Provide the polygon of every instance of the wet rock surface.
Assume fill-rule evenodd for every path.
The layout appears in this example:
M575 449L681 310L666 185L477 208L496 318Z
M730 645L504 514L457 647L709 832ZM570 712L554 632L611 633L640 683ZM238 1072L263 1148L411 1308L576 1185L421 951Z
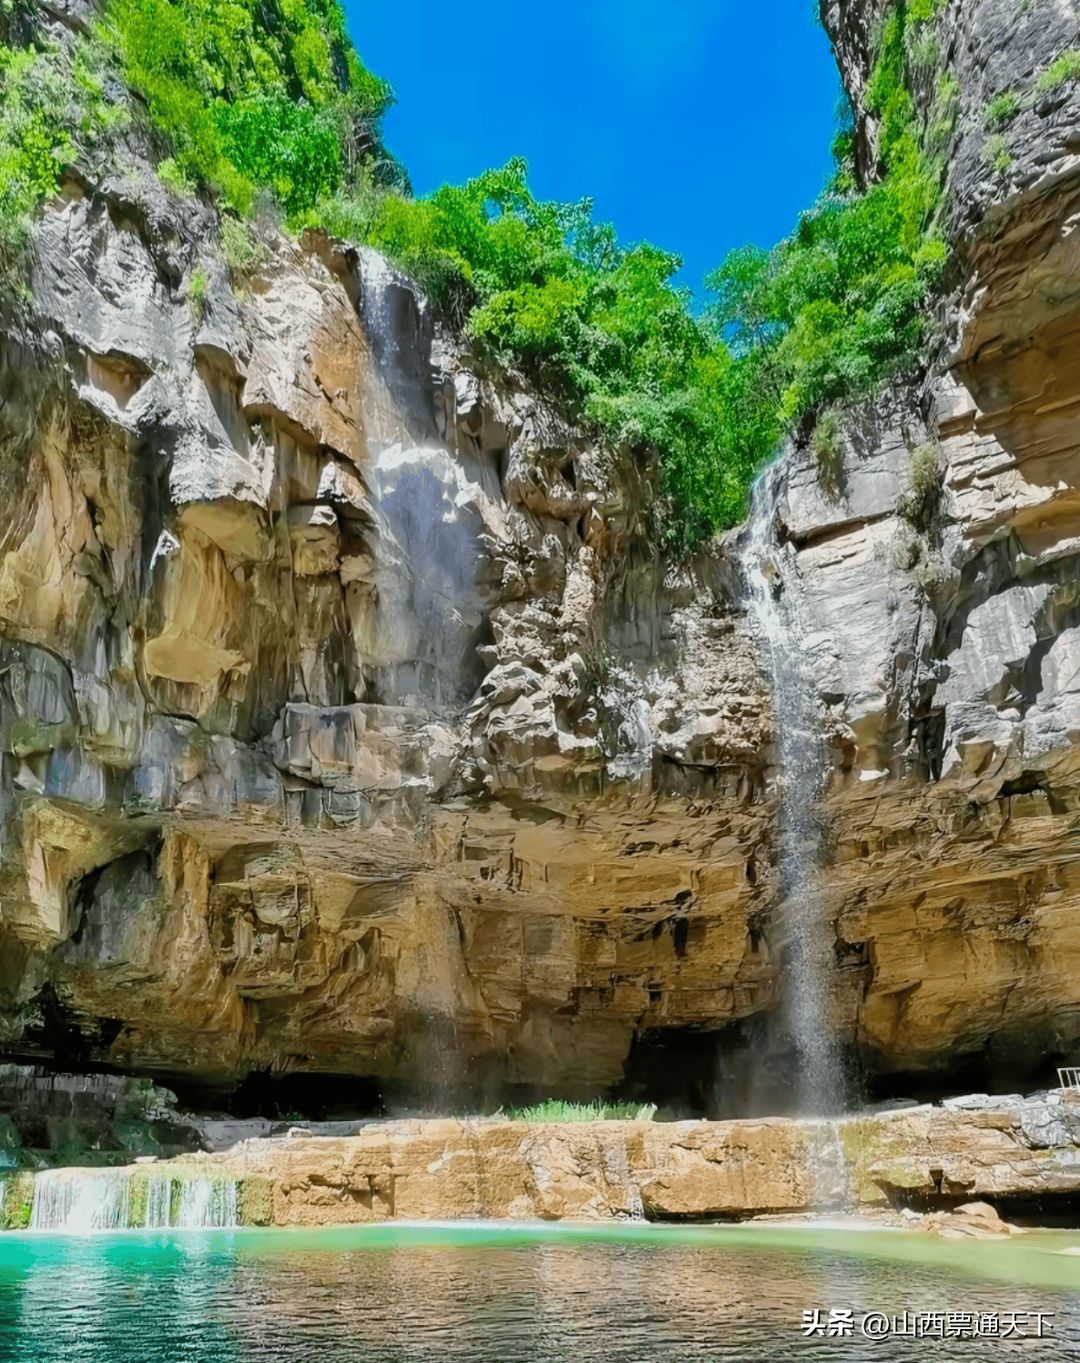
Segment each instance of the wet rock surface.
M122 1076L61 1075L17 1065L0 1065L0 1182L12 1171L67 1166L123 1166L134 1158L174 1156L202 1148L206 1142L197 1122L176 1112L175 1095L146 1081Z
M351 1135L327 1136L296 1128L279 1137L248 1139L198 1163L204 1177L226 1175L259 1192L262 1224L356 1224L375 1220L444 1218L717 1220L796 1212L910 1208L910 1223L949 1236L1009 1233L1000 1211L1024 1202L1050 1216L1080 1193L1080 1154L1073 1142L1037 1150L1028 1145L1016 1110L997 1109L963 1113L921 1108L907 1113L869 1115L830 1123L774 1119L728 1122L618 1122L523 1123L486 1119L397 1120L368 1125Z

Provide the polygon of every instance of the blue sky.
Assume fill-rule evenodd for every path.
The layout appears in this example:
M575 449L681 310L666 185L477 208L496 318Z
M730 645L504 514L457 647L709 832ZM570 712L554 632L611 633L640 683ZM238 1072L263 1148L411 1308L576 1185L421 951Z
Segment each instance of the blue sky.
M791 231L800 210L813 202L826 179L838 80L825 35L813 22L812 0L527 0L403 0L397 4L344 0L351 35L365 65L397 86L398 102L386 119L386 142L405 164L420 196L522 154L530 165L530 186L538 197L571 201L591 194L598 219L613 221L623 242L646 239L684 257L681 280L695 289L729 249L747 242L769 245Z

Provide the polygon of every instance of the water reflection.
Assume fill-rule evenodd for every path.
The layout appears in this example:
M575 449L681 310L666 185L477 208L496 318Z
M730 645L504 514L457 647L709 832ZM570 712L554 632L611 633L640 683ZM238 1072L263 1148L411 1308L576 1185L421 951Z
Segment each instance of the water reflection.
M181 1363L429 1363L506 1363L681 1363L685 1360L773 1361L795 1347L802 1358L892 1361L928 1350L945 1359L1074 1359L1080 1356L1080 1260L1052 1255L1054 1244L942 1246L924 1252L913 1238L899 1259L875 1237L802 1233L656 1230L604 1234L438 1231L385 1227L369 1231L0 1238L0 1359L60 1363ZM803 1337L802 1312L813 1307L884 1311L1055 1311L1053 1338L909 1340ZM1000 1274L1001 1281L964 1274L967 1262Z

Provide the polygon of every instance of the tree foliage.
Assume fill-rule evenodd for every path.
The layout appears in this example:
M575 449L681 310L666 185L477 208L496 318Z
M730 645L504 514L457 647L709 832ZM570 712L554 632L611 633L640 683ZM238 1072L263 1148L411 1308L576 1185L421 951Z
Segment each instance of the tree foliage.
M660 454L670 507L664 531L678 546L690 546L743 515L749 483L788 432L813 412L864 396L884 380L916 363L926 343L928 301L945 262L946 247L933 228L943 180L938 148L949 126L954 89L942 82L937 106L919 113L910 95L914 67L933 49L939 0L895 0L882 25L865 101L879 128L879 164L873 184L857 185L853 160L855 133L849 110L837 133L835 178L815 206L801 216L793 234L770 251L750 246L732 252L706 282L711 296L703 319L693 316L688 295L671 284L680 260L646 243L621 247L611 226L593 223L591 201L570 205L538 202L528 190L524 162L516 161L460 186L445 186L423 202L395 196L365 203L362 234L421 282L485 355L516 366L616 440L654 443Z
M327 111L290 100L282 90L269 90L218 108L216 120L224 151L232 165L254 185L269 188L290 217L336 192L341 178L341 153L337 125Z
M793 234L771 250L748 246L732 252L706 282L712 296L703 319L694 318L687 293L672 286L679 259L648 244L620 247L612 227L593 223L590 201L569 205L538 202L531 196L520 160L418 202L394 196L371 209L364 224L365 237L420 280L485 354L517 366L617 440L653 443L659 451L672 513L664 520L668 538L686 547L741 517L752 477L789 431L813 412L866 395L879 383L916 362L926 341L927 304L947 254L932 224L941 193L941 165L935 154L949 110L916 111L910 92L912 53L922 62L940 5L934 0L898 0L884 18L865 102L880 128L878 179L866 187L857 186L853 163L854 127L849 114L835 138L835 178L816 205L801 216Z
M461 186L445 186L421 202L391 195L380 203L366 229L367 239L411 273L466 331L481 354L501 364L515 366L584 421L597 423L616 441L657 446L673 511L663 525L670 539L682 545L693 543L740 516L751 468L739 459L739 441L723 437L743 396L726 348L717 344L690 311L688 292L672 286L680 259L647 243L621 247L611 225L594 222L592 200L563 204L537 200L528 187L525 162L516 159Z
M933 223L941 191L940 145L956 89L942 80L936 108L917 111L909 90L926 86L940 0L892 0L881 27L864 101L878 128L878 166L868 185L856 183L851 120L837 132L833 183L787 239L769 251L749 246L731 253L707 281L711 297L703 317L695 316L688 292L675 286L680 258L649 243L621 244L612 225L594 222L591 200L562 205L534 197L521 159L420 200L409 197L403 173L384 151L380 128L392 88L364 68L348 39L337 0L106 0L102 17L65 57L24 41L25 52L0 45L0 267L18 253L30 211L53 190L59 166L129 116L130 100L104 97L116 71L141 97L160 146L162 180L177 190L201 186L244 215L260 190L275 197L293 228L309 221L380 248L423 285L484 357L521 370L583 422L593 422L615 441L653 445L660 454L669 513L657 519L672 546L688 548L742 516L750 481L787 432L808 415L860 396L915 361L925 343L927 302L946 255ZM234 218L224 248L237 259L253 259L255 249Z
M101 33L119 52L126 80L145 97L152 122L168 141L177 169L191 182L215 186L237 209L246 210L256 189L272 188L290 214L300 213L337 190L363 153L380 144L381 119L393 98L392 87L365 69L347 37L342 10L333 0L108 0Z
M742 433L764 459L780 437L808 413L868 394L876 384L917 362L926 341L928 301L946 260L946 246L934 229L934 216L941 197L942 168L936 153L951 91L945 86L937 107L920 116L909 93L910 40L941 6L923 1L918 9L897 2L888 13L880 34L878 56L867 86L864 105L878 121L878 180L864 189L857 189L851 160L854 126L846 120L833 147L837 162L833 183L812 210L803 214L793 235L768 252L748 247L731 254L707 282L714 296L708 313L716 334L729 345L735 367L743 372L752 422Z

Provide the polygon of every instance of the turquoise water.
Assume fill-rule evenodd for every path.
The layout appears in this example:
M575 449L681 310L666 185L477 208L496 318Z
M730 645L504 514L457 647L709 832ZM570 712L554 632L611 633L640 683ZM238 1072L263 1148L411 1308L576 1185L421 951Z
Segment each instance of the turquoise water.
M1029 1235L1010 1242L937 1242L915 1235L809 1229L625 1227L390 1226L346 1230L122 1233L78 1237L28 1233L0 1235L0 1359L57 1363L453 1363L671 1363L688 1359L772 1363L796 1349L800 1358L892 1361L928 1355L951 1360L1075 1360L1080 1358L1080 1257L1057 1253L1080 1244L1080 1235ZM988 1314L1053 1312L1046 1338L863 1338L858 1325L867 1311L902 1317L903 1311ZM851 1310L855 1334L807 1338L802 1331L804 1310Z

